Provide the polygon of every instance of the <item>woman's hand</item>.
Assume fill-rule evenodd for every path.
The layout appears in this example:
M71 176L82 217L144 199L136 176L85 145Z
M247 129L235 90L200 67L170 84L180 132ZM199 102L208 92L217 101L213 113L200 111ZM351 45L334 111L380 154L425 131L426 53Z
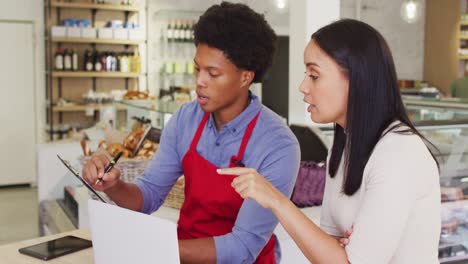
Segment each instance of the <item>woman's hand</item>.
M349 238L353 231L353 224L345 233L343 238L339 238L339 242L341 247L345 248L348 244L349 242Z
M255 200L258 203L263 207L271 209L277 204L278 204L282 197L284 197L281 192L280 192L267 180L254 169L250 168L228 168L226 169L219 169L216 171L220 174L229 175L239 175L232 181L232 187L239 193L242 198Z

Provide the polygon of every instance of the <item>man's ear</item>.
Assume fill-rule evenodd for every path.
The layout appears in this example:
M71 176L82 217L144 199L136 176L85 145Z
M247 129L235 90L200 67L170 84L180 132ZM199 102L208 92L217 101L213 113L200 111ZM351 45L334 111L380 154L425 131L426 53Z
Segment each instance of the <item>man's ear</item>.
M254 71L250 71L244 70L242 72L241 79L241 83L243 87L245 86L249 87L253 80L255 75Z

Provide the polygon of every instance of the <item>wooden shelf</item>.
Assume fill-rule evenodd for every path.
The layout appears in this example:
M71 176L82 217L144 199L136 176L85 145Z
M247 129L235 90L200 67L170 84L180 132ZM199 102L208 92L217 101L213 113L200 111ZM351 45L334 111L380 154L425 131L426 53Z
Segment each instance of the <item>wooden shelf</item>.
M102 10L119 11L123 11L136 12L140 11L140 7L136 6L128 5L103 4L91 3L82 3L64 2L52 1L51 3L51 7L69 8L72 9L95 9Z
M61 43L74 43L95 44L100 44L121 45L137 45L141 44L145 42L144 40L139 41L137 40L118 40L108 39L86 38L76 38L58 37L54 37L56 38L52 38L52 42Z
M462 20L461 22L460 20L460 25L463 26L468 26L468 21Z
M468 35L466 35L460 34L459 38L464 40L468 40Z
M468 55L459 55L459 60L468 60Z
M52 73L52 77L58 78L57 77L80 78L95 78L93 77L102 78L137 78L145 75L141 73L136 73L108 72L93 72L79 71L75 72L71 71L53 71Z
M53 106L53 112L78 112L85 111L89 109L96 110L100 110L106 107L113 106L113 104L105 104L103 105L80 105L60 106ZM117 110L121 111L127 109L127 107L123 105L117 105Z

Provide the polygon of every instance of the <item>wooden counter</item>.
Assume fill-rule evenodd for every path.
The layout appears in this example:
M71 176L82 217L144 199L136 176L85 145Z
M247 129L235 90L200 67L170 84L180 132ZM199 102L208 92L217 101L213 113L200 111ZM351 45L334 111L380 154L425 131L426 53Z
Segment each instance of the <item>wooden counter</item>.
M47 261L43 261L39 259L22 254L18 252L19 249L24 247L29 246L54 239L66 236L67 235L72 235L83 238L91 240L91 236L90 231L86 230L74 230L74 231L62 233L54 235L41 237L29 240L22 241L4 245L0 247L0 263L17 264L63 264L94 263L93 250L92 248L85 249L80 251L76 252Z

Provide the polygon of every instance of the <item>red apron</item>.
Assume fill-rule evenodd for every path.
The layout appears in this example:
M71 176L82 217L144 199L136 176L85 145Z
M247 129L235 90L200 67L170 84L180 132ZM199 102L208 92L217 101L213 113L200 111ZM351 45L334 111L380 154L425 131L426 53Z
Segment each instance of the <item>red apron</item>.
M232 232L238 213L243 202L243 200L230 184L235 176L225 175L220 175L215 171L219 169L196 152L196 147L201 136L206 123L209 118L210 114L206 113L201 121L192 141L190 148L184 157L182 162L185 179L185 200L180 211L177 231L179 240L219 236ZM259 114L259 112L256 116L249 124L244 135L237 157L233 156L230 163L230 167L243 166L241 163L246 146L254 128ZM272 236L257 258L255 263L275 263L275 238Z

